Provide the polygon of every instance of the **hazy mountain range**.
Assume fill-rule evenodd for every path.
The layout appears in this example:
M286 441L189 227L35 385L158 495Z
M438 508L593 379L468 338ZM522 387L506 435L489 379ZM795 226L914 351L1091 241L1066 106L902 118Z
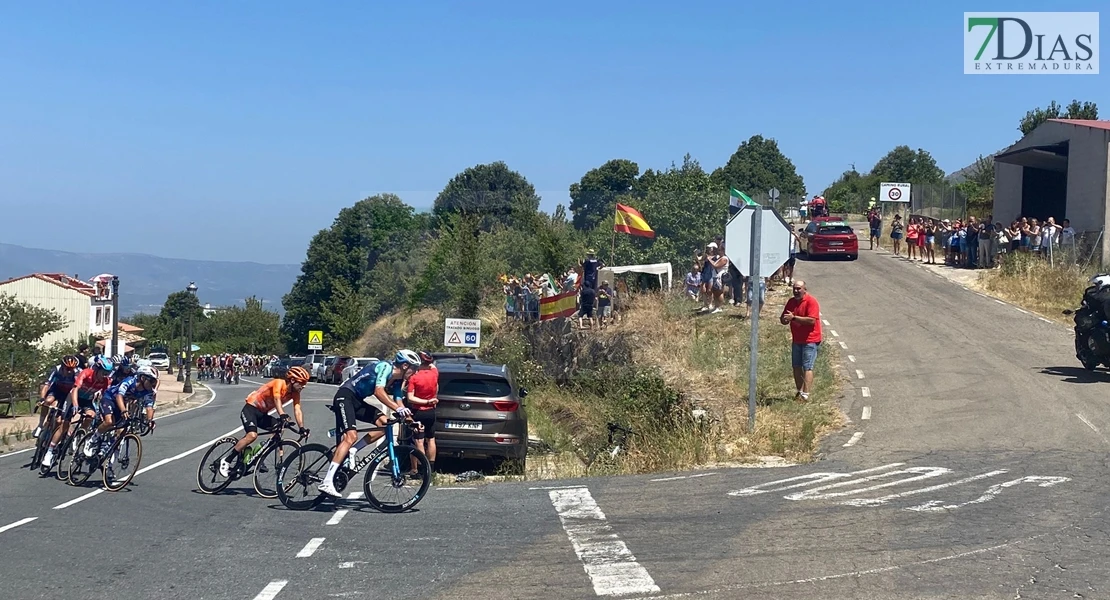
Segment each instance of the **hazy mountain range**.
M281 297L289 291L300 272L300 265L212 261L165 258L141 254L115 253L74 253L32 248L0 243L0 281L36 272L63 272L87 280L105 272L120 277L120 315L129 315L138 312L158 312L170 293L185 289L191 281L197 283L199 302L220 306L241 304L243 299L253 295L263 299L265 308L281 312Z

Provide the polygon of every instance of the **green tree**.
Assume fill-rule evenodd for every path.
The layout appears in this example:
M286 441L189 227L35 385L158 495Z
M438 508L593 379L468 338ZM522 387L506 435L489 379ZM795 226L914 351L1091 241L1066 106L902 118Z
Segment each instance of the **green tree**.
M223 307L213 312L211 316L194 325L194 340L212 351L263 353L272 353L280 350L279 335L280 316L275 312L264 309L260 300L253 296L246 299L243 307L237 306Z
M615 159L587 172L578 183L570 184L569 193L571 198L570 209L573 215L572 221L575 228L581 231L591 230L607 217L614 213L616 200L620 196L633 192L639 173L639 166L635 162L624 159Z
M741 144L725 165L715 170L711 177L714 189L726 192L730 186L751 194L762 193L776 187L783 196L801 196L805 191L804 179L797 174L795 166L780 150L776 140L755 135Z
M61 330L67 323L66 319L54 310L46 309L19 300L11 295L0 293L0 380L11 381L22 387L29 387L41 376L47 360L58 358L49 356L40 346L40 342L46 335Z
M1065 108L1058 105L1054 99L1046 108L1039 107L1027 112L1025 116L1020 120L1018 128L1023 136L1028 134L1049 119L1065 119L1098 120L1098 106L1093 102L1081 102L1074 100Z
M944 171L937 166L935 159L924 149L913 150L907 145L900 145L891 150L879 160L871 170L870 175L882 182L919 183L938 183L944 179Z
M407 290L415 281L420 267L412 264L414 255L419 254L427 218L417 214L396 195L384 194L364 199L340 211L330 228L318 232L310 242L300 274L289 293L282 300L286 312L281 325L282 335L291 349L303 348L308 330L327 325L320 314L322 306L331 306L334 314L339 304L348 305L351 301L350 294L356 295L364 309L360 312L363 326L381 314L393 310L401 304L407 293L397 293L397 287ZM341 300L333 299L338 289L345 295ZM329 340L337 334L328 330ZM351 318L352 312L339 311Z
M508 218L517 211L519 204L532 211L538 211L540 200L533 185L520 173L512 170L503 162L476 165L461 172L451 179L435 200L433 212L440 219L449 214L479 215L480 228L488 230L496 223L509 224Z

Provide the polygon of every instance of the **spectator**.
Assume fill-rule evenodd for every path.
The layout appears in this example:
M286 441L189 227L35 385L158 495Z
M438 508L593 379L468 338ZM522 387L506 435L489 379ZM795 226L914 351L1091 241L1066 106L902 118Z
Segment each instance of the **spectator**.
M714 271L710 259L710 249L716 245L712 242L707 245L704 253L697 251L695 255L696 261L701 264L700 279L702 298L702 306L699 312L703 312L711 309L712 303L712 292L711 287Z
M601 286L597 291L598 317L599 329L604 329L607 321L611 319L612 315L612 308L611 303L612 291L607 281L601 283Z
M994 222L994 238L993 242L994 256L994 267L999 267L1005 254L1009 251L1010 245L1010 228L1006 227L1000 222Z
M78 351L76 356L78 360L78 368L82 370L87 368L88 364L88 358L89 346L85 343L81 343L78 347Z
M906 228L906 240L907 259L912 261L917 258L918 241L922 232L920 226L916 217L911 217L908 225Z
M988 216L983 222L980 227L977 238L977 255L979 268L990 268L993 255L991 251L991 243L994 232L994 227L992 221L992 217Z
M582 270L583 287L589 287L597 289L599 270L606 266L596 258L596 251L592 248L587 250L587 258L579 264Z
M892 240L893 250L896 256L900 255L902 237L904 229L904 225L899 214L895 214L894 218L891 225L891 231L890 235Z
M711 290L712 296L710 302L710 313L715 314L721 312L724 302L725 290L724 275L728 272L729 261L727 257L721 253L716 243L712 243L709 245L711 253L710 258L710 264L714 271L711 284Z
M1069 218L1061 221L1062 226L1059 233L1059 244L1065 255L1068 261L1075 261L1077 256L1075 250L1076 233L1075 229L1071 227Z
M807 402L812 389L814 366L822 336L819 305L815 298L808 294L805 281L795 280L792 287L793 297L788 300L780 317L780 323L790 326L792 338L792 364L797 391L795 398L803 402Z
M870 249L874 250L881 236L881 231L882 219L879 211L873 208L869 211L868 218L870 230ZM793 224L791 224L792 228L793 233Z
M694 263L691 269L685 276L685 287L686 295L693 300L697 300L699 295L700 287L700 266L698 263Z
M1042 252L1042 229L1037 218L1032 218L1029 222L1029 232L1031 250L1034 255L1040 255Z
M1019 221L1015 220L1011 224L1010 228L1008 229L1007 234L1010 240L1010 252L1013 253L1020 251L1022 243L1023 234L1021 225Z
M924 254L923 258L926 264L936 264L935 259L935 242L937 230L936 220L930 219L924 228L922 239L923 239L923 245L922 249Z
M800 242L800 239L796 232L793 221L790 224L790 233L791 235L789 251L789 257L783 268L784 281L789 285L793 282L794 270L796 262L796 258Z
M1050 255L1057 245L1060 227L1055 224L1054 217L1049 217L1042 227L1042 247L1046 255Z
M594 309L597 296L597 291L594 287L583 286L579 293L579 324L580 328L584 328L588 323L592 329L595 319L595 314Z
M412 412L412 419L423 426L422 431L414 431L413 440L417 450L426 456L433 473L436 456L435 428L436 420L436 407L438 403L438 371L430 354L424 352L420 352L422 363L418 370L409 376L407 384L407 406Z

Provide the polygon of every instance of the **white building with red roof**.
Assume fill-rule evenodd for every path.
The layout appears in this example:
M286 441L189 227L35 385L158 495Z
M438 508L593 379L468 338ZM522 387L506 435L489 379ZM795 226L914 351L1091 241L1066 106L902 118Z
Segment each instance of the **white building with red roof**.
M53 309L66 320L65 326L60 330L47 335L39 342L46 347L56 343L76 340L85 341L91 335L102 338L106 332L110 337L112 322L112 287L102 281L92 283L61 273L33 273L0 282L0 293L11 295L23 302L47 309Z

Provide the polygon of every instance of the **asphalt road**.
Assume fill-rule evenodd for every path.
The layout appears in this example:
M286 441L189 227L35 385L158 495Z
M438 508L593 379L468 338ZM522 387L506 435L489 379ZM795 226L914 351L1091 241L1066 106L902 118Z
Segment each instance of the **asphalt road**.
M843 406L852 423L827 441L823 460L810 465L768 469L728 469L647 476L434 489L412 514L378 514L357 499L325 504L315 511L294 512L255 496L247 480L214 497L195 492L195 474L204 446L238 427L237 413L251 384L220 386L210 404L160 421L156 434L144 440L144 471L120 494L73 488L21 469L27 454L0 457L0 578L3 598L170 598L215 599L364 597L369 598L588 598L592 597L929 599L1110 598L1110 550L1103 483L1107 478L1110 374L1088 374L1074 361L1069 330L957 286L887 254L864 252L857 262L800 262L797 271L823 306L827 343L840 345L849 386ZM324 407L334 388L312 384L306 393L306 413L316 441L325 441L331 414Z

